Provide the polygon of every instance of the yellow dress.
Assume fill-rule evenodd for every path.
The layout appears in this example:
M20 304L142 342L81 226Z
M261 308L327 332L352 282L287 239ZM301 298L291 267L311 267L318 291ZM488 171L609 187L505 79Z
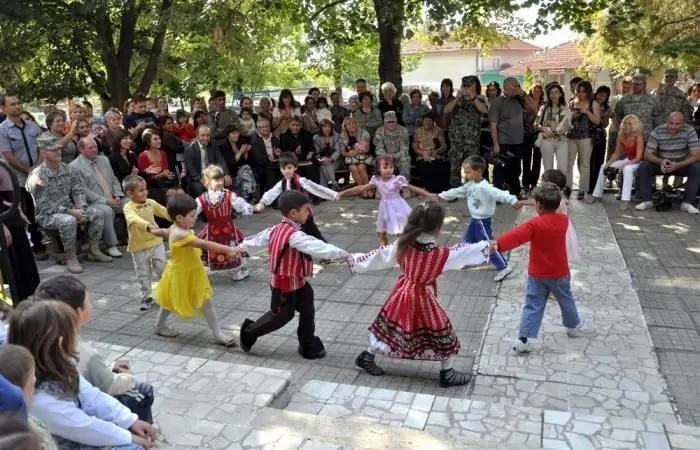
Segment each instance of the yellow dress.
M212 297L212 289L201 259L202 250L188 245L197 238L191 230L189 235L183 239L170 244L171 257L165 268L161 279L155 287L152 296L161 307L176 314L182 318L188 319L194 317L195 313L202 314L201 306Z

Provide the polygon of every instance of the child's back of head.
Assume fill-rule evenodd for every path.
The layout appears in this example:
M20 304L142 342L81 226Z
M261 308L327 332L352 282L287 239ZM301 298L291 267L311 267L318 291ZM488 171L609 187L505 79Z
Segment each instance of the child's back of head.
M567 178L565 174L561 170L555 169L549 169L544 172L541 177L543 182L553 183L555 185L562 191L566 190L567 184Z
M533 194L539 213L548 212L554 212L558 209L561 202L562 195L558 186L550 182L545 182L534 188Z
M28 424L10 414L0 414L0 450L41 450L45 448L42 438L30 428Z

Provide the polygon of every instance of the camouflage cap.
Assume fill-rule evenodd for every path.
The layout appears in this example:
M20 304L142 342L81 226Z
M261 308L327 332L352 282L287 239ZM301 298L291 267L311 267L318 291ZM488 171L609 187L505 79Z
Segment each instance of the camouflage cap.
M61 148L62 146L58 144L59 140L56 136L48 133L44 133L37 138L38 149L49 150L56 150Z
M395 122L397 122L397 117L395 112L393 111L387 111L384 115L384 123Z
M647 83L647 79L646 75L639 73L632 76L632 83L635 84L645 84Z
M672 76L677 77L678 75L678 71L679 70L670 68L665 70L664 76Z

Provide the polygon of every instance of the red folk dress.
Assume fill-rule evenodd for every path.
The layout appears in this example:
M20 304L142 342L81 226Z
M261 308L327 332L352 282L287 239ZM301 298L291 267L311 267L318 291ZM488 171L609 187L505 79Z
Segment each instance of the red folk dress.
M437 299L437 279L442 273L450 253L450 248L428 244L417 243L406 251L403 271L389 297L370 328L370 339L376 339L385 350L383 353L390 357L405 359L430 360L443 360L457 354L460 349L460 342L453 330L450 320Z
M202 208L202 213L207 217L207 223L204 229L198 234L198 238L205 240L214 242L231 247L236 245L243 240L244 236L242 232L237 228L232 218L233 207L232 206L232 197L234 194L230 191L226 190L219 200L210 197L208 191L199 196L197 200L200 204ZM236 269L242 264L241 259L234 261L227 259L225 255L211 251L202 251L202 257L203 263L211 271L216 271Z

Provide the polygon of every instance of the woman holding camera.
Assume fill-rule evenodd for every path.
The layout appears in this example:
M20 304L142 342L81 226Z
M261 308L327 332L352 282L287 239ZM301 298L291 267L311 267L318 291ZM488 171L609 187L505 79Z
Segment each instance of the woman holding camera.
M643 157L644 149L644 134L642 128L641 122L637 116L633 115L626 115L621 122L616 144L615 149L609 160L601 168L592 196L594 201L602 198L603 194L606 175L616 178L620 170L622 170L623 176L623 183L621 197L622 203L619 209L624 210L629 209L634 178L634 175Z
M557 168L566 174L568 166L568 140L566 136L571 126L571 113L566 103L562 87L556 83L547 87L547 100L540 109L535 122L535 128L540 131L534 146L539 146L545 171L554 169L554 160L556 156ZM567 184L571 185L571 180L567 180Z

